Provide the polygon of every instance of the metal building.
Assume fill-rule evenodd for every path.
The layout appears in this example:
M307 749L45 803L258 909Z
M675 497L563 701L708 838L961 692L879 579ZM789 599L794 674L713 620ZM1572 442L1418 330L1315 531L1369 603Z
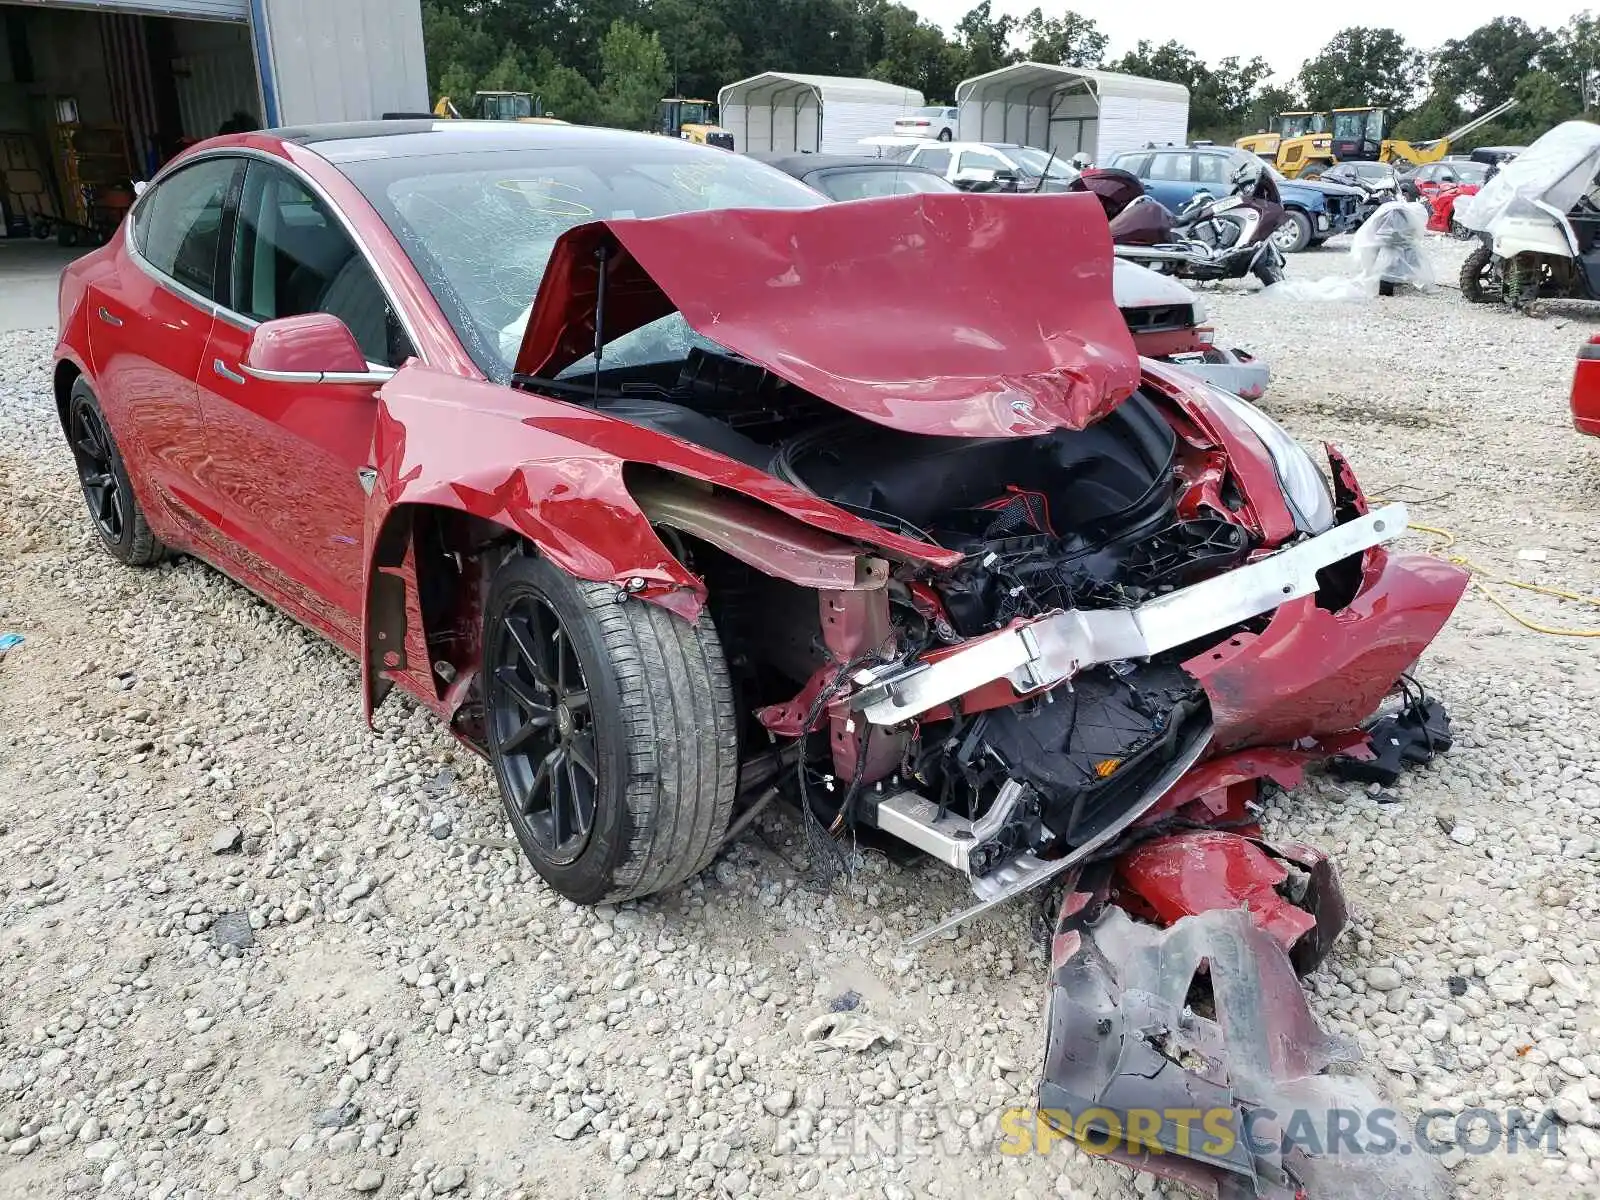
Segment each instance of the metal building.
M894 120L924 105L921 91L871 79L822 76L782 72L768 72L724 86L718 94L721 124L733 134L736 149L741 152L781 152L860 153L859 142L863 137L893 133Z
M1186 143L1189 95L1184 85L1111 72L1026 61L964 80L957 86L955 98L959 113L959 137L964 140L1018 143L1054 151L1065 159L1082 151L1098 162L1106 162L1123 151L1155 145Z
M226 123L257 127L372 118L394 111L425 112L429 109L419 0L0 0L0 226L14 234L40 214L71 223L132 180L146 178L183 146L217 134Z

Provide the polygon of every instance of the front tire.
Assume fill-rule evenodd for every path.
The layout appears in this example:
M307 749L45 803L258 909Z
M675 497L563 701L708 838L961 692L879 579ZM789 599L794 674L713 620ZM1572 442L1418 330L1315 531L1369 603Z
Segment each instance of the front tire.
M1289 254L1301 252L1310 244L1314 234L1312 222L1307 215L1297 210L1286 210L1284 220L1271 236L1274 243L1282 253Z
M553 889L572 901L588 905L626 900L673 887L708 866L727 830L737 785L737 726L729 676L717 633L707 614L691 625L652 603L619 599L615 587L575 580L545 559L519 555L504 562L491 582L484 615L483 672L490 754L510 823L529 862Z
M1486 285L1493 256L1492 245L1480 239L1479 244L1471 251L1463 263L1459 278L1459 287L1465 299L1472 303L1494 303L1500 299L1499 295L1490 293Z
M81 376L74 381L69 396L66 431L91 521L103 547L115 558L128 566L146 566L156 563L166 551L153 534L137 501L121 454L94 393L86 379Z
M953 140L953 133L949 128L941 129L936 140L943 142L949 142Z

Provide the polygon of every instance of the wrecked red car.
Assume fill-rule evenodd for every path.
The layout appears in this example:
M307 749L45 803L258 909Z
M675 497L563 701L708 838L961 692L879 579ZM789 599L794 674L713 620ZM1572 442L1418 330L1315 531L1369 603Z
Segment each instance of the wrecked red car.
M1138 357L1112 296L1112 251L1103 213L1092 196L911 195L837 206L761 163L669 139L574 127L396 121L234 136L195 147L153 181L113 240L63 273L55 393L94 528L107 551L135 566L177 551L209 561L360 659L368 710L399 686L492 762L516 838L551 887L581 904L623 900L671 887L705 867L756 806L782 796L820 829L905 841L970 879L980 908L1052 882L1069 886L1056 946L1044 1102L1051 1113L1161 1102L1140 1059L1162 1021L1178 1030L1199 965L1276 1038L1313 1038L1303 999L1244 998L1251 978L1312 966L1344 924L1336 875L1313 851L1262 844L1249 807L1264 784L1291 785L1309 762L1374 760L1366 723L1448 619L1466 581L1454 565L1385 548L1407 524L1402 505L1371 509L1345 460L1330 450L1332 482L1279 425L1242 399ZM1234 1116L1336 1058L1319 1035L1261 1075L1224 1020L1190 1057L1168 1054L1158 1081L1195 1074ZM1212 946L1229 930L1238 953L1174 956L1153 998L1125 928ZM1293 1163L1269 1150L1189 1165L1225 1183L1295 1180ZM1431 753L1443 720L1415 705L1390 720L1417 724ZM1139 1014L1117 1008L1126 987L1142 989Z

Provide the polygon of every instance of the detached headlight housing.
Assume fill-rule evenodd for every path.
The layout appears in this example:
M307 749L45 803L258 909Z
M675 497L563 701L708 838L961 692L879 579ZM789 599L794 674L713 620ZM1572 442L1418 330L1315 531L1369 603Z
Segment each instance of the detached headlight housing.
M1335 518L1334 504L1325 478L1307 451L1279 424L1260 409L1236 395L1212 386L1211 391L1216 401L1226 407L1252 430L1268 452L1282 493L1299 529L1309 535L1320 534L1333 526Z

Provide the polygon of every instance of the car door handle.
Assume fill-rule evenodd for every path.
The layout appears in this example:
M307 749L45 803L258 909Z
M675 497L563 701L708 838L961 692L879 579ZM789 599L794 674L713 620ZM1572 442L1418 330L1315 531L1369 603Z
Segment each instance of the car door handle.
M97 315L100 320L114 327L120 327L124 324L123 320L112 313L103 305L97 309Z
M216 375L238 384L244 384L248 381L244 375L231 369L221 358L214 358L213 363L213 370Z

